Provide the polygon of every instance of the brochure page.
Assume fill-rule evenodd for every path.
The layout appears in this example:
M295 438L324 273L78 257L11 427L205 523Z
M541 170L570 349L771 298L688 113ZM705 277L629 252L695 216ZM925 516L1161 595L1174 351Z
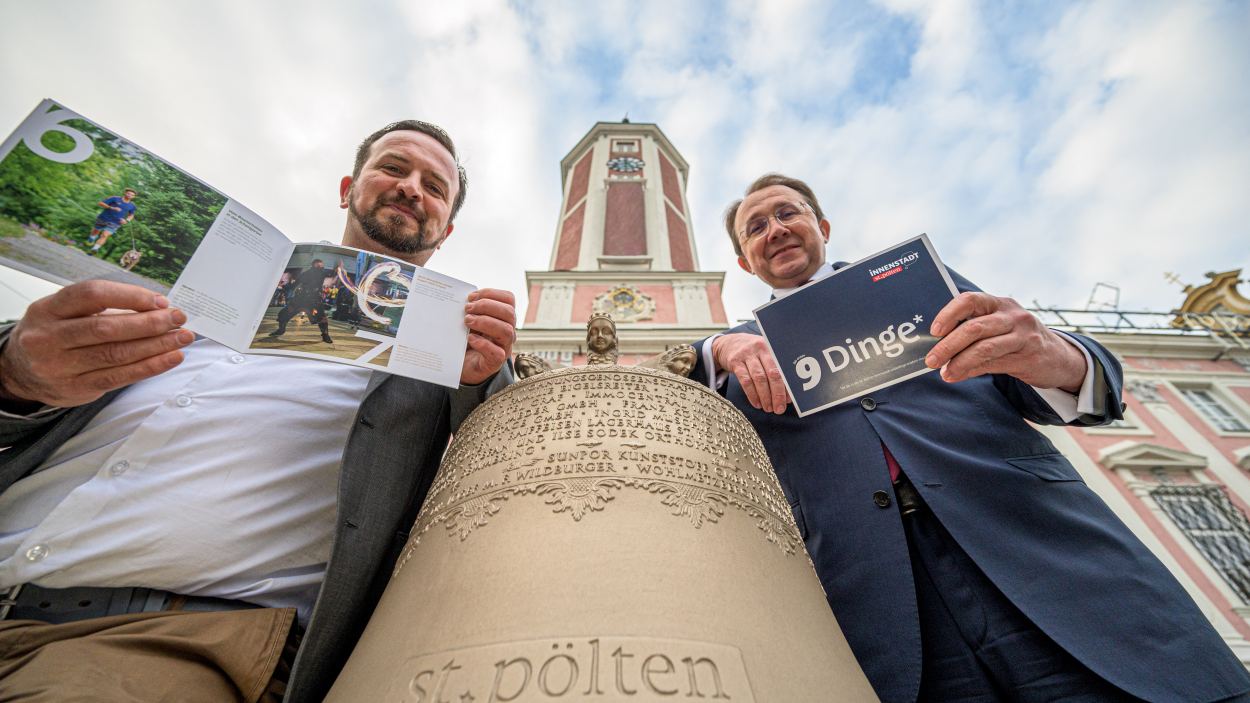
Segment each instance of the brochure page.
M63 286L93 278L136 284L164 294L170 289L229 200L224 195L144 149L50 100L44 100L0 146L0 263Z
M453 387L458 386L468 334L462 316L471 285L389 257L329 244L296 244L247 208L148 151L51 100L44 100L0 146L0 263L64 286L95 278L139 285L168 295L188 315L186 328L239 351L300 356L373 368Z
M272 291L272 283L287 262L295 245L269 224L232 199L221 212L169 294L170 302L188 314L186 328L237 350L246 350Z
M928 333L934 316L959 293L926 235L921 235L835 271L831 276L754 310L755 317L779 366L791 398L801 417L930 371L923 360L938 340Z
M317 357L369 368L376 368L457 388L469 333L463 322L465 303L475 286L405 262L349 247L325 244L297 244L266 286L248 343L239 346L252 352Z

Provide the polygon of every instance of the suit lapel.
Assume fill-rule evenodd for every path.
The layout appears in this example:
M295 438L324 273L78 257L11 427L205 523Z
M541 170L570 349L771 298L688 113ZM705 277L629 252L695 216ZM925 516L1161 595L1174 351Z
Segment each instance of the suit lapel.
M381 385L391 378L391 374L379 371L373 371L370 376L362 399L362 403L371 396L373 392L377 390Z

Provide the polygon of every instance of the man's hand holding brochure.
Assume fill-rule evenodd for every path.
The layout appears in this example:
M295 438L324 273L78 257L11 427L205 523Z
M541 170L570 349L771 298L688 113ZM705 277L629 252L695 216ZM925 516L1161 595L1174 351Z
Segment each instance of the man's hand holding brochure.
M1013 300L978 292L959 292L926 235L920 235L854 263L837 267L833 274L759 308L754 313L781 378L801 417L940 368L943 380L955 382L986 374L1007 374L1039 389L1057 388L1075 395L1086 373L1087 361L1077 347L1046 328L1039 320ZM767 384L758 384L757 393Z
M91 280L88 286L74 286L49 299L54 305L34 307L15 332L19 353L8 361L8 379L20 378L20 364L56 364L63 371L59 390L43 388L40 395L76 404L104 387L117 387L176 365L192 331L239 351L315 358L385 371L451 387L486 379L483 369L498 368L496 349L469 338L470 323L489 333L496 306L513 304L488 290L472 295L476 287L416 265L372 252L331 244L296 244L251 210L147 151L47 99L0 146L0 183L7 195L0 203L0 262L64 286ZM24 342L65 326L81 328L79 336L52 335L75 342L65 349L34 352ZM120 223L94 221L101 202L124 201L132 216ZM127 319L95 319L107 307L131 312ZM17 389L19 397L36 389Z
M1075 346L1049 331L1038 318L1010 298L996 297L983 292L964 292L945 307L933 321L930 332L941 339L926 356L926 364L932 369L941 369L943 380L955 382L985 374L1007 374L1037 388L1059 388L1074 395L1080 388L1080 380L1085 374L1086 362ZM1057 359L1060 363L1045 363Z

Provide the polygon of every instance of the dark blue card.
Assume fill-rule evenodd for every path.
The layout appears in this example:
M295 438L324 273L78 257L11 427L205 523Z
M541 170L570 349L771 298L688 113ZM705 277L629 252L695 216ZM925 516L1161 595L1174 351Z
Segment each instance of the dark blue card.
M837 270L833 275L753 311L781 371L800 417L932 370L923 364L925 356L939 340L928 334L933 318L959 292L924 234Z

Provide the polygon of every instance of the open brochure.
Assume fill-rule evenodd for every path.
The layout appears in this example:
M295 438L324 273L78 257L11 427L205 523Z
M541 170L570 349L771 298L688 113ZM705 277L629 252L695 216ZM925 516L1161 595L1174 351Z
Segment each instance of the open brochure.
M463 311L472 285L396 259L339 245L295 243L249 209L153 154L52 101L44 100L0 146L0 263L61 285L92 279L120 280L164 293L189 316L185 328L239 351L306 357L376 369L452 387L458 386L467 338Z

